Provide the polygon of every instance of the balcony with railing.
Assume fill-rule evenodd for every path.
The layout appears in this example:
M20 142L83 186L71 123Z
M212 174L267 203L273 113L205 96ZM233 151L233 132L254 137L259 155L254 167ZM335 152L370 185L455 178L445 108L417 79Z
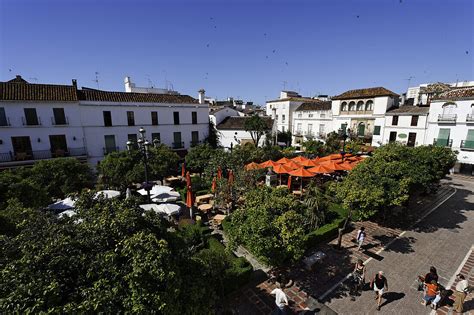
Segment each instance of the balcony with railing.
M104 156L109 154L113 152L119 152L119 147L103 147L103 152Z
M438 122L443 123L455 123L457 120L457 114L439 114L438 117Z
M194 147L197 146L202 143L202 142L198 140L196 141L190 141L190 147Z
M5 119L0 120L0 127L7 127L11 126L9 117L4 117Z
M25 126L38 126L42 125L40 116L35 118L37 119L26 119L26 117L21 117L22 121L22 125Z
M56 119L55 117L51 117L51 122L53 126L58 126L69 125L68 117L66 117L68 116L64 117L64 119Z
M452 139L447 139L435 138L433 142L433 145L443 147L452 147Z
M184 147L184 142L173 142L172 145L172 149L183 149Z
M87 152L85 146L80 148L67 148L67 150L58 149L54 150L38 150L34 151L14 152L11 151L3 153L0 153L0 163L17 162L24 162L42 160L63 157L87 157Z
M474 114L467 114L466 119L466 123L474 123Z
M460 145L461 150L466 151L474 151L474 141L472 140L462 140L461 143L461 147Z

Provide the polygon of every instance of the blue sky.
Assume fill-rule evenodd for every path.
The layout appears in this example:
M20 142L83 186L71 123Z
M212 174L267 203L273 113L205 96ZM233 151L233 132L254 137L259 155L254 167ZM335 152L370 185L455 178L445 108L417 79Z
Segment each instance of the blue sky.
M334 95L350 89L375 86L384 86L398 93L406 91L409 76L412 84L439 81L474 80L473 61L474 13L473 0L385 0L277 1L197 0L151 1L140 0L94 1L54 0L0 0L0 81L5 81L20 73L29 82L69 84L74 77L80 86L96 87L95 72L99 72L99 85L101 89L123 91L123 77L129 74L138 86L164 86L167 79L181 93L197 97L197 90L204 87L208 95L222 98L233 96L263 104L265 100L276 99L283 87L298 91L304 95L326 94Z

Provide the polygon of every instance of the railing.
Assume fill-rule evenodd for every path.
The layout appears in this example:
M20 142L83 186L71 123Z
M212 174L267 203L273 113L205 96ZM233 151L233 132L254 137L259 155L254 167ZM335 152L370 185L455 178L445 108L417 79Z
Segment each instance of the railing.
M37 122L36 124L30 123L29 124L25 117L22 117L22 124L25 126L35 126L42 125L40 117L37 117Z
M7 116L5 121L0 121L0 127L4 127L11 126L9 116L8 118Z
M104 147L103 150L104 156L113 152L117 152L119 151L119 147Z
M433 145L437 146L446 147L452 147L452 139L445 139L435 138L433 142Z
M439 114L438 117L438 122L456 122L457 118L457 114Z
M80 148L67 148L67 150L58 149L53 151L54 150L39 150L35 151L13 152L0 153L0 163L5 162L19 161L40 160L55 158L64 157L73 157L86 156L87 152L85 146Z
M190 144L191 147L194 147L200 144L202 142L198 140L199 141L191 141Z
M467 114L466 118L466 122L474 122L474 114Z
M470 151L474 151L474 141L472 140L463 140L462 139L460 148L463 150Z
M173 142L172 144L172 148L175 149L180 149L184 148L184 142Z
M51 121L52 125L69 125L68 117L66 116L63 121L59 121L54 118L56 117L51 117Z

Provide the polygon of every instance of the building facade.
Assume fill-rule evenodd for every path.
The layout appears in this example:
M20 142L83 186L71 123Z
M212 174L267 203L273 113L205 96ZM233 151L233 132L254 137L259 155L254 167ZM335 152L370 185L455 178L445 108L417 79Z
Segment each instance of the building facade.
M220 145L225 149L230 150L237 145L243 145L247 143L254 143L250 132L245 131L245 121L252 118L248 116L240 117L233 116L229 116L220 122L216 127L217 133L218 131ZM270 117L262 117L266 124L268 132L272 130L274 122ZM266 137L264 134L259 141L258 146L262 146L266 142Z
M385 115L385 120L384 127L382 130L382 144L386 144L390 142L399 142L412 147L425 144L426 140L426 133L428 121L429 107L425 106L424 107L416 106L402 106L389 110Z
M292 132L293 138L293 143L301 143L304 141L316 139L317 140L324 140L327 133L333 131L332 120L331 101L325 101L313 102L315 101L302 104L295 109L293 116L293 128Z
M7 82L0 82L0 168L5 168L31 164L39 160L65 156L73 156L89 161L93 166L110 152L126 149L126 142L130 140L136 142L139 128L144 127L150 140L154 138L175 150L183 151L205 139L208 134L208 105L186 95L125 92L113 92L88 89L78 89L76 81L69 85L31 84L18 77Z
M332 98L333 131L350 128L351 132L355 134L365 142L374 146L378 146L382 144L382 132L385 122L385 114L390 108L398 106L399 95L383 87L360 89L347 91Z
M441 94L438 99L433 100L430 105L430 111L428 119L427 137L426 144L431 144L449 147L453 150L458 152L457 156L458 162L455 168L455 172L473 173L474 157L474 87L454 89Z

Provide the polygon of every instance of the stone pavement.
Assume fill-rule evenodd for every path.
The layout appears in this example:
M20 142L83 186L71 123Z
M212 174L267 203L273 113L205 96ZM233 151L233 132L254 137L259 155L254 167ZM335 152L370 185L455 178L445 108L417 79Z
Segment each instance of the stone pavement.
M437 268L440 279L440 283L446 286L457 270L473 245L474 239L474 181L455 177L447 182L458 190L451 198L414 227L404 232L385 249L379 253L381 260L373 259L367 264L368 274L372 277L379 270L385 271L389 286L389 290L382 305L381 311L377 311L373 292L365 291L352 302L345 285L339 287L325 298L325 304L339 314L429 314L432 309L421 305L422 292L417 291L417 276L426 274L432 264ZM472 302L466 301L466 314L472 311Z
M283 272L295 282L291 288L285 289L292 303L290 314L303 313L305 309L317 310L322 314L334 314L332 310L315 300L324 295L327 291L344 278L352 270L354 262L359 258L365 260L374 258L385 259L381 256L377 255L385 246L396 239L402 232L402 228L390 228L381 226L373 222L356 222L352 231L343 237L343 250L334 249L335 240L328 244L322 244L315 250L320 250L327 254L325 261L312 271L307 271L301 263L295 265ZM269 294L275 286L268 280L258 283L249 285L233 295L228 301L227 305L236 310L238 314L270 314L274 306L274 298ZM441 188L435 197L421 198L414 206L417 210L418 218L429 211L441 201L447 198L455 190L447 185ZM367 233L366 243L363 251L357 251L357 245L352 241L356 236L357 230L360 226L364 226ZM411 243L416 240L407 236L396 240L398 251L411 251ZM331 298L348 296L346 291L340 289L335 292ZM404 223L406 227L415 221L415 219L407 217Z
M468 281L471 286L474 286L474 245L466 257L466 259L460 267L456 273L462 273ZM471 291L466 297L464 305L464 312L470 314L474 314L474 291ZM445 305L441 307L436 311L431 312L432 315L441 315L452 314L452 309L449 305ZM450 289L454 291L458 281L454 278L451 284Z

